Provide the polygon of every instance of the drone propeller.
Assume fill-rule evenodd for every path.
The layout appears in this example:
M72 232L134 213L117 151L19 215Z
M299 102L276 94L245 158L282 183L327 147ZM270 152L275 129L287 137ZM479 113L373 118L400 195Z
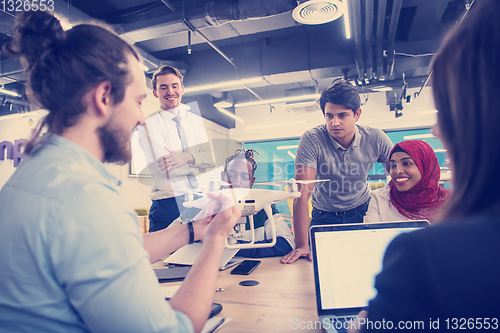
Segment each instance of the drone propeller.
M305 184L305 185L313 183L329 181L328 179L314 180L296 180L292 178L288 181L280 181L268 182L264 182L254 183L254 185L273 185L280 186L292 184Z

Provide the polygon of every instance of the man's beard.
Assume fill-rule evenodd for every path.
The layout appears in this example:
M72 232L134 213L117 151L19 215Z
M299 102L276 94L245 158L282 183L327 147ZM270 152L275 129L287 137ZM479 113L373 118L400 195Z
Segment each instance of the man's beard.
M113 116L105 125L97 129L97 131L104 154L104 162L113 163L123 165L131 160L130 137L130 133L128 133L124 130L118 127L113 121L115 116Z

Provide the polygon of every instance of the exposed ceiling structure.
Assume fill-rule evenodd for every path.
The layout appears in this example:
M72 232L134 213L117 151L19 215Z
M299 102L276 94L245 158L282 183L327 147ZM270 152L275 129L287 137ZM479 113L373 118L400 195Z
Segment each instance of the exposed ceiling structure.
M237 105L242 103L316 93L329 86L335 78L344 77L356 83L360 92L383 91L383 87L392 87L393 91L388 93L386 103L397 109L403 86L414 88L422 86L428 77L432 54L436 52L444 34L460 20L472 0L346 0L311 0L301 14L306 17L332 12L339 18L331 22L314 25L300 24L292 18L292 11L301 2L287 0L54 0L56 12L73 23L90 18L101 20L113 26L116 31L142 51L150 75L160 64L171 64L184 71L186 88L229 81L257 78L254 82L185 93L185 101L198 101L204 117L229 128L234 127L234 120L219 113L213 106L214 102L226 99ZM18 61L1 56L0 84L24 96L23 75ZM24 98L8 96L0 93L0 114L26 111L28 107ZM13 12L0 11L0 42L7 40L12 33ZM345 6L347 7L351 37L346 39ZM226 109L234 114L234 106ZM300 106L304 113L308 106Z

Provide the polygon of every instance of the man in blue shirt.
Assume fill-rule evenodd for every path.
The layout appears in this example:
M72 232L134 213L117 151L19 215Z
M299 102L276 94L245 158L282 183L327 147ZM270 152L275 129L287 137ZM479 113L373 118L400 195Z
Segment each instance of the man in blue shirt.
M213 200L201 214L207 217L190 224L142 236L137 215L120 193L118 180L105 169L104 162L126 163L130 158L130 133L136 125L145 122L140 103L146 96L145 76L139 65L139 58L134 49L113 33L99 26L81 24L65 32L56 18L46 12L24 12L17 18L13 41L5 46L7 53L20 57L27 71L31 96L49 112L38 131L25 150L26 155L16 171L0 192L0 330L14 332L199 332L208 317L212 303L219 263L227 235L239 217L230 200L220 197ZM203 238L203 250L178 291L168 304L164 299L158 281L150 264L187 243ZM46 126L48 131L39 139L39 133Z

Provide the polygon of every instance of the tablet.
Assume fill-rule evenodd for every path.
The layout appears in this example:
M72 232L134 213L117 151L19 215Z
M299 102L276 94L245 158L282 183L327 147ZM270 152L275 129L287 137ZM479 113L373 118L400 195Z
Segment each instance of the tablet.
M175 267L154 269L155 272L158 279L160 283L165 282L171 282L180 281L184 280L184 279L188 273L191 267L189 266L185 266L187 267Z

